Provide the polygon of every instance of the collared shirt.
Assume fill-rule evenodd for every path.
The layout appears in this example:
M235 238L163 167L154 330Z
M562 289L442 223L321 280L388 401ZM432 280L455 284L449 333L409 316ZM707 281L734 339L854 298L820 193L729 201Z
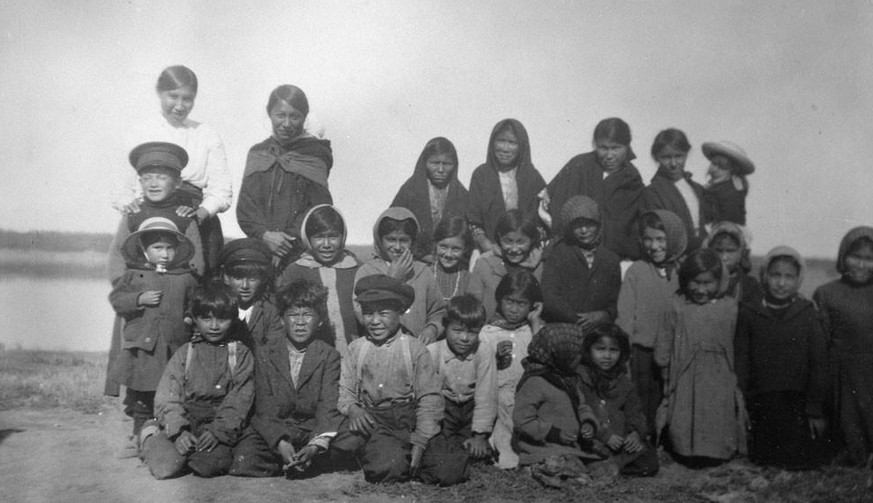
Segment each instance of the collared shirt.
M445 399L458 403L464 403L472 399L475 401L472 423L472 431L482 433L492 431L497 412L497 377L496 358L488 345L480 343L475 351L462 358L455 354L448 345L447 340L442 340L428 345L428 349L432 356L440 378L442 393Z
M289 355L289 360L290 376L293 384L297 388L299 375L306 353L306 348L299 350L289 341L285 340Z
M507 211L518 208L518 200L519 200L516 176L518 167L504 172L500 170L498 173L503 197L505 205Z
M239 320L244 321L248 325L250 319L253 311L254 303L246 309L238 308L238 316Z
M349 357L343 359L340 379L338 409L342 414L347 415L350 406L357 405L367 408L390 408L396 402L416 402L416 426L410 437L412 443L424 447L429 439L439 432L444 407L438 377L429 352L416 338L406 333L399 332L394 337L379 345L375 344L367 337L358 338L349 345Z

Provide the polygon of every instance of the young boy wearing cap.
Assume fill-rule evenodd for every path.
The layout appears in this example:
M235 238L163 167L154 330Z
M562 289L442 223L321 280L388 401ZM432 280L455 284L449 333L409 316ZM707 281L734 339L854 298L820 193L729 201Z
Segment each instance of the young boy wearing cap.
M616 254L600 245L602 240L601 214L597 203L588 196L576 195L565 202L561 211L562 235L544 252L544 261L542 286L544 301L544 319L548 322L576 323L586 330L599 323L615 320L618 295L621 285L620 259Z
M460 481L463 474L450 474L458 468L450 463L438 463L425 459L429 440L439 433L444 407L440 384L430 353L418 339L401 326L400 317L414 301L415 293L413 288L400 280L381 274L362 277L355 286L356 301L360 304L367 335L350 342L349 357L342 360L338 410L349 418L349 434L337 439L333 446L346 451L355 451L367 482L395 482L408 480L417 473L424 482L450 485Z
M202 275L204 268L202 245L198 225L188 216L194 213L192 200L185 193L177 190L182 184L181 171L187 163L188 157L184 149L175 144L164 142L152 142L142 144L133 149L129 156L130 163L138 173L144 199L138 212L123 215L110 248L108 269L110 282L114 285L126 270L126 260L122 253L122 245L131 233L135 232L143 222L153 217L161 217L169 220L186 236L193 246L192 252L186 262L194 275ZM112 330L107 376L104 393L109 396L119 396L119 385L110 378L121 349L121 319L117 316Z
M140 145L133 149L129 156L130 163L137 172L144 197L139 212L123 215L110 250L109 274L111 282L122 275L125 263L120 251L121 245L130 233L136 231L142 222L150 218L158 216L171 220L176 226L194 245L194 252L190 259L190 267L195 274L204 275L204 266L202 244L197 224L191 217L195 212L192 207L194 202L189 195L179 189L182 185L181 173L188 160L188 155L182 147L168 142L148 142Z
M284 328L280 313L269 298L268 289L272 281L271 268L272 254L269 248L262 240L254 238L243 238L228 242L220 252L218 262L222 279L236 293L239 304L239 319L245 323L246 330L242 337L242 342L252 349L271 340L282 340L284 336Z
M123 455L135 455L138 447L138 437L143 423L154 416L154 395L165 366L174 352L189 339L189 330L184 321L185 311L197 282L188 266L194 247L188 238L180 233L173 221L163 217L151 217L143 222L136 231L127 236L119 250L126 261L127 269L116 282L108 298L119 319L118 356L111 361L107 379L127 388L124 402L126 414L133 418L133 435Z

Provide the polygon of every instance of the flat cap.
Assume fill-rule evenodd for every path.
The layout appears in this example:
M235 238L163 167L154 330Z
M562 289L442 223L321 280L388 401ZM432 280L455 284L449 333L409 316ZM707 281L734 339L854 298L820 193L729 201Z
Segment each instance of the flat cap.
M254 238L243 238L228 242L221 250L218 260L220 265L226 269L238 265L245 263L266 266L270 266L272 262L272 253L267 245L262 239Z
M387 300L396 300L402 303L404 311L410 307L415 299L415 292L413 287L398 279L382 274L377 274L364 277L359 280L355 286L354 292L359 303L369 303Z
M162 167L172 169L181 173L182 169L188 164L188 155L184 148L178 145L167 142L147 142L139 145L132 150L129 155L129 160L134 169L138 172L150 167Z

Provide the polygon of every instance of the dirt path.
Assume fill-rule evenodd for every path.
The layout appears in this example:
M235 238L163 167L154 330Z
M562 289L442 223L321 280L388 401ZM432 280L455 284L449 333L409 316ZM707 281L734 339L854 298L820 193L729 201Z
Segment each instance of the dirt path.
M131 426L118 409L109 407L106 412L94 415L60 409L17 409L0 411L0 502L52 502L77 503L127 502L195 503L264 501L388 503L472 501L479 503L512 502L538 503L571 501L628 503L657 502L710 502L731 503L772 501L789 502L873 502L873 475L869 471L826 468L820 471L797 473L754 467L743 461L733 461L720 467L706 470L690 470L665 458L658 476L650 478L625 478L605 484L556 491L543 488L520 472L504 472L491 467L476 467L469 482L450 488L438 488L417 483L374 485L365 483L360 472L341 472L300 480L225 477L203 479L188 475L174 480L156 481L138 459L117 459L120 445Z

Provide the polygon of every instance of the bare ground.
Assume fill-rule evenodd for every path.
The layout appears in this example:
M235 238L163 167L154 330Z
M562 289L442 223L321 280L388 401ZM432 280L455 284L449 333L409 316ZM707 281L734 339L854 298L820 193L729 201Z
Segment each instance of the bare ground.
M0 501L5 502L186 502L291 501L408 502L472 501L485 502L512 501L536 502L567 501L605 502L759 502L763 501L796 502L816 501L855 502L873 501L873 478L870 471L833 468L802 474L753 467L741 461L706 470L690 470L667 459L659 474L649 479L624 479L558 491L543 488L520 472L503 472L487 466L476 466L469 482L450 488L437 488L415 483L387 485L371 485L364 482L360 472L338 472L301 480L287 480L282 478L244 479L229 477L202 479L189 475L173 480L155 481L138 459L117 459L120 445L130 425L117 408L109 407L99 414L87 414L60 408L38 409L21 408L0 411Z

